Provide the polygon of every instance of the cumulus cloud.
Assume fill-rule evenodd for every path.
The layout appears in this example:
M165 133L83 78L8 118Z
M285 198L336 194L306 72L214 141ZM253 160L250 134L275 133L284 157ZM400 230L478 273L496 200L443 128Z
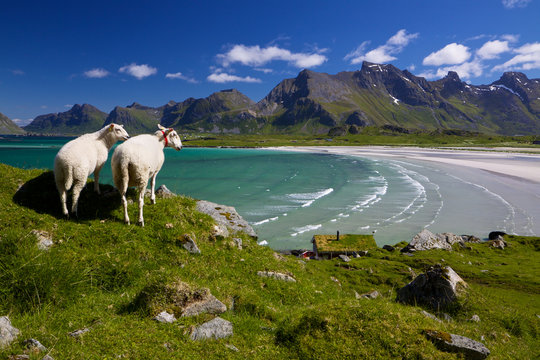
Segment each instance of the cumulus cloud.
M489 41L484 44L481 48L476 51L476 55L481 59L489 60L490 59L494 59L498 58L500 54L511 51L507 41L495 40L493 41Z
M528 43L520 47L513 50L516 55L509 60L502 64L498 65L493 68L493 71L498 71L519 70L523 70L540 69L540 42L536 42L534 43Z
M229 51L224 54L218 54L217 56L221 63L226 67L234 63L239 63L246 66L259 67L264 65L272 61L277 60L286 61L299 68L310 68L318 66L327 61L327 57L321 54L324 50L313 53L294 53L286 49L283 49L276 46L269 46L265 48L258 46L247 46L240 44L232 47Z
M125 73L134 77L140 80L146 77L153 75L157 73L157 68L152 67L146 64L139 65L134 63L131 64L126 66L121 67L119 70L120 73Z
M84 76L88 78L103 78L109 76L110 74L108 71L102 68L95 68L84 72Z
M26 126L26 125L30 124L33 120L32 118L28 119L21 119L15 118L17 119L12 119L13 122L20 127Z
M400 53L410 42L412 40L418 37L419 33L408 34L405 29L401 29L386 42L385 44L366 52L366 48L370 42L366 41L362 42L357 48L345 56L343 60L350 60L350 64L357 64L363 61L378 63L385 63L398 59L393 55Z
M460 64L468 60L471 55L468 47L460 44L452 43L447 45L443 48L437 51L432 53L423 59L423 65L431 65L435 66L446 65L453 65Z
M197 83L199 82L195 79L184 75L180 72L176 72L178 73L167 73L165 76L165 78L172 79L179 79L184 80L191 83Z
M208 81L218 83L238 82L255 83L260 83L261 81L260 79L249 77L251 76L242 77L225 73L223 72L215 72L210 75L207 78Z
M502 3L504 7L510 9L518 7L525 7L532 1L530 0L502 0Z

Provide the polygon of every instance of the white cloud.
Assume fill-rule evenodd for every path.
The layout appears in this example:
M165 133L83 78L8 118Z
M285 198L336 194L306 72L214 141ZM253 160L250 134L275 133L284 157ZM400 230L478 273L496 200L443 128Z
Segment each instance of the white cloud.
M134 63L131 64L126 66L120 67L119 72L128 74L135 77L140 80L146 77L153 75L157 73L157 68L152 67L146 64L138 65Z
M88 78L102 78L106 77L111 74L106 70L102 68L95 68L84 72L84 76L85 76Z
M211 82L220 83L237 82L256 83L260 83L261 81L260 79L249 77L251 76L242 77L225 73L221 72L217 73L213 73L207 77L207 80Z
M509 9L519 7L525 7L533 0L502 0L502 3L504 7Z
M469 79L475 77L481 76L483 74L484 66L479 59L475 59L475 60L457 65L453 65L439 68L436 70L429 70L418 74L417 76L423 77L427 79L439 79L445 77L449 71L456 71L461 79Z
M21 119L15 118L17 119L12 119L13 122L20 127L21 127L25 126L29 124L34 120L32 119Z
M512 58L504 63L496 66L493 69L493 71L498 71L519 70L523 70L540 69L540 42L526 44L512 51L517 54Z
M509 42L510 43L514 43L518 41L520 36L521 35L513 34L505 34L500 37L501 39Z
M394 55L403 51L404 47L408 45L410 41L418 37L419 33L408 34L405 29L401 29L389 39L388 39L386 43L366 53L365 50L370 41L365 41L354 50L345 56L344 60L350 60L351 64L357 64L363 61L378 63L386 63L398 59Z
M481 59L485 59L486 60L498 58L500 54L511 51L507 41L493 40L495 41L489 41L485 43L481 48L476 51L476 55Z
M65 104L64 107L67 108L71 108L74 106L71 104Z
M178 73L167 73L165 76L166 78L171 79L179 79L184 80L191 83L197 83L199 82L195 79L184 75L180 72L176 72Z
M261 72L263 72L265 74L272 73L273 71L272 69L266 68L254 68L254 70Z
M286 61L299 68L309 68L318 66L327 61L327 57L321 54L320 51L316 53L293 53L288 50L280 48L276 46L270 46L263 48L257 45L255 46L247 46L239 44L241 45L234 45L226 54L218 54L217 56L221 63L226 67L234 63L240 63L248 66L259 67L264 65L269 62L276 60Z
M455 43L447 44L444 48L432 53L426 57L423 61L423 65L431 65L435 66L446 65L453 65L460 64L468 60L471 55L469 51L469 48L463 45Z
M11 71L13 75L25 75L25 72L19 69L15 69Z

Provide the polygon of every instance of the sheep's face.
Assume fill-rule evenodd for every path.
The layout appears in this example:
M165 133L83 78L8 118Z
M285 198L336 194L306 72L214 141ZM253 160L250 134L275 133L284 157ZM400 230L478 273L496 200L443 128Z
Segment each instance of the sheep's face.
M176 132L177 131L172 130L167 134L168 146L173 148L177 150L178 151L182 149L182 143L180 137Z
M112 123L109 128L109 131L113 132L115 136L118 140L127 140L129 137L128 133L126 131L123 127L123 125L120 125Z

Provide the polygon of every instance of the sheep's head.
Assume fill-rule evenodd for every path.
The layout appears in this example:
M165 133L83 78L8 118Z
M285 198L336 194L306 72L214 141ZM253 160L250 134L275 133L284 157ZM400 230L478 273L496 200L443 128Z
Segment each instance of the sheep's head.
M182 143L180 137L174 129L170 128L166 128L158 124L158 126L166 140L165 142L166 146L171 147L177 150L178 151L182 149Z
M117 139L118 140L126 140L130 137L122 125L111 123L108 127L108 131L114 134L114 135Z

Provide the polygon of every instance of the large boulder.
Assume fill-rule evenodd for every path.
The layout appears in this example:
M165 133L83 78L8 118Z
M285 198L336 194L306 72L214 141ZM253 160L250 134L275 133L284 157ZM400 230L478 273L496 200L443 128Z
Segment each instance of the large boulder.
M397 291L397 301L413 305L418 304L424 304L432 307L433 309L438 310L447 306L454 302L465 293L467 286L466 282L449 266L442 268L439 264L431 267L423 274L418 275L415 279L405 286Z
M400 251L405 252L409 252L436 249L452 250L452 245L456 243L463 243L469 239L476 239L475 237L467 236L463 235L463 236L452 234L454 233L439 233L435 234L428 230L426 228L416 235L415 235L409 244Z
M217 224L222 236L227 237L230 233L243 232L256 239L258 237L251 225L238 214L234 207L226 206L203 200L199 200L196 204L196 209L200 212L210 215Z
M12 326L10 319L6 316L2 316L0 319L0 349L7 346L16 339L20 331L16 328Z

